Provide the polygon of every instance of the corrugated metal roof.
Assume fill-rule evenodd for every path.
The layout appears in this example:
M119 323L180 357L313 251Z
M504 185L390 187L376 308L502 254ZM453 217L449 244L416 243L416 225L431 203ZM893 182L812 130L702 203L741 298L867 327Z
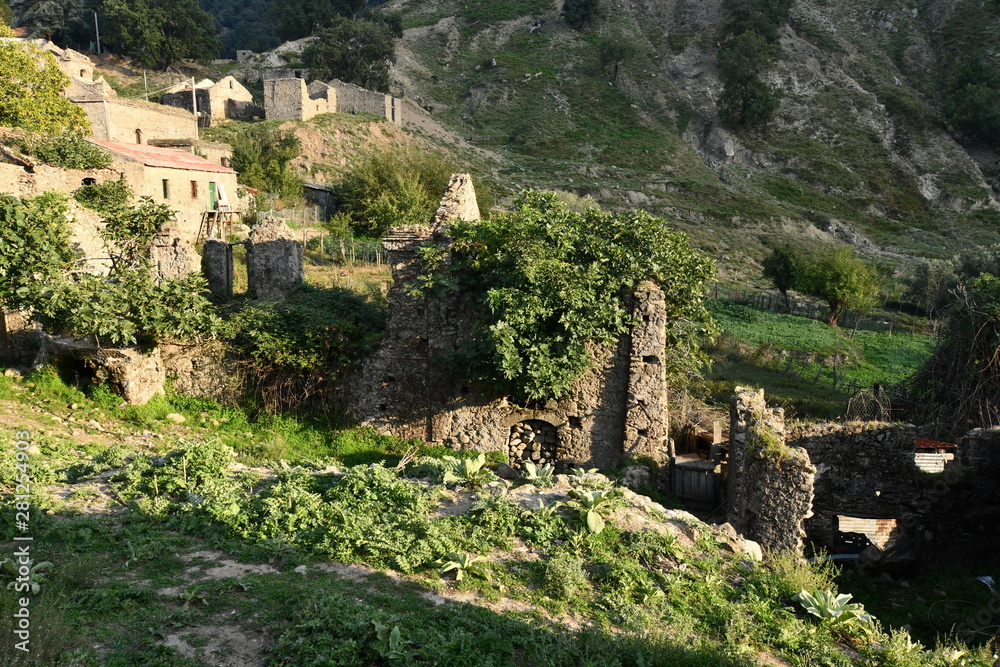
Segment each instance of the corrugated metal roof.
M915 438L915 447L919 449L957 448L959 445L921 438Z
M147 166L160 167L198 171L236 174L234 170L209 161L187 151L136 144L130 144L96 140L87 140L123 157L139 162Z

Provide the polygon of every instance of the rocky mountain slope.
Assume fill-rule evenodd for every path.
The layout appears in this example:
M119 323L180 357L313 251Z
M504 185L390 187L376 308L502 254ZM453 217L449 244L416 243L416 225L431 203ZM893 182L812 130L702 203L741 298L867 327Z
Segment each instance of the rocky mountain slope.
M749 266L775 238L842 240L882 256L948 254L969 243L997 243L998 205L996 194L997 155L985 145L962 145L944 117L948 82L971 48L984 52L986 66L996 68L1000 41L1000 7L975 1L801 0L794 3L789 23L780 28L781 59L764 77L784 93L775 120L761 128L726 125L718 120L718 55L723 8L720 0L624 0L606 4L590 32L573 31L560 17L560 4L543 0L508 0L492 3L463 0L392 0L388 6L403 13L406 27L394 73L396 85L473 144L500 154L492 176L505 186L543 186L589 194L610 206L640 206L670 217L702 247L732 265ZM622 63L619 82L599 62L600 43L611 38L632 44L636 54Z

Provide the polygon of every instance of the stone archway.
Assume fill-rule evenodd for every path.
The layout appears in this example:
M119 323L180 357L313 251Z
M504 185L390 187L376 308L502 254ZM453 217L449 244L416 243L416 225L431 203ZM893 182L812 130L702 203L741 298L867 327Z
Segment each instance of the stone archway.
M545 421L533 419L516 422L511 428L507 444L507 453L512 466L521 467L522 461L531 461L537 465L549 463L554 465L558 462L559 442L558 432L555 426Z

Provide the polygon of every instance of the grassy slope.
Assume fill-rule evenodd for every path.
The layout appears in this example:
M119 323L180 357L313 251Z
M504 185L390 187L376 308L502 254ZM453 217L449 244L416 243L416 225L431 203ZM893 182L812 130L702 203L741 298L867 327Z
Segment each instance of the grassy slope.
M762 130L736 129L741 141L755 153L750 164L722 164L716 172L681 137L685 131L707 132L713 119L696 110L670 67L684 49L701 50L703 77L714 77L714 38L701 24L686 32L681 18L659 14L642 2L608 11L589 35L568 30L548 1L485 2L400 3L408 26L416 29L406 44L420 65L406 71L418 93L442 107L435 115L464 135L510 157L500 178L509 186L529 185L594 193L608 202L622 206L624 190L642 191L652 199L642 205L667 215L709 253L739 261L760 256L782 217L804 227L825 225L829 218L840 219L879 242L918 254L941 255L970 242L997 242L995 212L958 213L925 200L918 187L918 174L929 169L937 186L969 205L987 194L972 172L972 162L945 135L936 96L920 92L929 86L915 72L913 83L893 64L892 55L936 29L894 7L895 32L877 28L877 17L892 4L873 1L838 9L837 3L805 4L793 14L794 48L777 72L807 79L798 61L808 56L827 62L838 74L821 90L788 88L777 122ZM598 65L598 38L609 33L623 34L636 45L639 54L623 66L623 81L612 83ZM985 21L964 0L949 27ZM837 26L833 33L817 17Z
M843 386L853 381L861 385L901 383L914 373L930 355L934 345L932 336L904 331L858 330L852 341L850 329L832 328L823 322L803 317L772 312L727 301L710 301L710 309L724 334L711 349L714 361L709 384L712 392L718 400L727 401L733 385L744 384L763 387L771 402L791 408L796 417L832 418L841 415L849 397ZM833 384L833 357L838 357L838 387Z
M238 412L170 397L157 407L120 409L89 399L46 372L21 383L0 377L0 454L0 491L8 504L13 487L13 428L32 432L32 554L55 564L31 604L33 660L13 659L10 643L0 645L2 664L143 666L252 665L384 665L395 648L405 664L502 665L716 665L796 664L915 666L940 664L944 652L928 653L907 644L904 634L845 628L834 635L783 603L797 589L830 587L830 574L785 557L754 565L728 547L720 534L676 514L669 520L628 494L602 509L610 524L599 536L578 533L576 511L523 510L501 498L401 479L391 471L363 466L338 475L340 460L380 460L403 443L330 434L305 424L284 428L271 423L249 424ZM293 471L281 462L227 472L229 461L206 458L230 429L244 433L237 462L261 461L253 442L280 433L299 433L287 439L280 456L306 465ZM460 582L439 575L431 560L452 550L488 555L489 581L470 573ZM9 633L13 596L0 595L0 630ZM178 427L161 418L163 406L185 413L189 420ZM336 565L337 560L404 570L406 575ZM637 515L666 528L666 534L635 529ZM569 485L610 488L598 478L570 477ZM0 520L3 540L14 534L6 511ZM965 665L986 665L991 658L978 651ZM435 470L435 459L419 460L424 476ZM607 509L640 503L626 513ZM345 448L342 438L352 438L358 449ZM395 645L388 631L400 629Z

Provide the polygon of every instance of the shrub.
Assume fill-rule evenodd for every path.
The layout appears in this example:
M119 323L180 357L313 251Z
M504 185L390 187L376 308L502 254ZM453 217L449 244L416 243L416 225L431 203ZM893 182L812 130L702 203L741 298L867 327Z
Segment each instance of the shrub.
M703 303L704 284L712 274L711 262L690 248L685 236L670 231L663 220L638 211L613 215L592 208L581 214L565 210L554 194L529 191L521 194L511 212L495 214L480 223L457 222L448 228L454 243L448 248L427 247L424 252L425 272L413 289L426 292L462 289L475 298L478 319L472 340L456 361L467 372L520 399L560 398L568 392L573 381L592 366L591 345L610 345L634 323L624 299L644 280L653 279L664 289L667 326L665 369L673 379L693 371L702 358L696 337L714 332Z
M457 166L452 160L437 152L409 146L405 148L375 152L347 171L337 189L337 195L342 211L350 217L353 228L361 235L380 236L393 227L402 225L429 224L452 173L457 172Z
M575 555L565 552L559 552L546 564L544 579L544 590L548 596L558 600L568 600L587 595L591 590L591 584L583 568L583 559Z
M47 164L68 169L83 170L104 168L110 166L112 162L111 156L107 152L83 139L78 133L64 133L58 135L44 137L24 144L27 152Z

